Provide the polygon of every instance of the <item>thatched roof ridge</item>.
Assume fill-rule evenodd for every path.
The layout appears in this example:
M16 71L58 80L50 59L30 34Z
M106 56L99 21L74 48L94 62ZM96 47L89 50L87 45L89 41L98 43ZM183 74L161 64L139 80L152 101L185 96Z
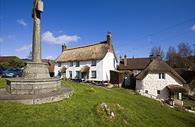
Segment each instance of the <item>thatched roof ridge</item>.
M77 47L75 48L71 48L64 50L56 60L56 62L60 62L75 61L93 60L103 59L104 57L108 51L109 47L107 41L102 41L104 42L100 42L84 46Z
M136 76L136 79L141 80L143 80L145 77L149 72L154 73L164 73L169 72L175 76L177 78L183 83L187 83L186 82L174 69L170 67L167 63L160 59L154 59L145 69Z

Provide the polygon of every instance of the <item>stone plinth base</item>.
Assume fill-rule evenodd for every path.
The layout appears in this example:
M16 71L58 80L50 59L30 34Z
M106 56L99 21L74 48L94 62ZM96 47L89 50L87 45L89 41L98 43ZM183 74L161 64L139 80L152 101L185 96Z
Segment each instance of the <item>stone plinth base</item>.
M43 79L50 78L49 74L48 67L47 63L40 63L28 62L25 68L24 68L22 77L26 79Z
M11 79L7 79L7 84L6 89L10 94L19 95L34 95L47 93L59 90L61 87L61 83L60 79L56 78L39 79L32 79L16 78L9 78Z
M73 90L71 88L67 87L62 87L61 89L57 91L44 94L30 95L15 95L8 93L6 89L0 89L0 102L17 102L25 104L39 104L55 102L60 101L66 98L68 98L73 94Z
M30 62L29 64L28 62L23 72L23 74L21 78L12 78L6 79L7 81L7 85L5 89L0 89L0 101L9 101L18 102L26 104L37 104L54 102L59 101L72 95L72 91L73 90L68 87L62 87L61 89L61 82L59 78L50 78L47 64L43 63L38 63Z

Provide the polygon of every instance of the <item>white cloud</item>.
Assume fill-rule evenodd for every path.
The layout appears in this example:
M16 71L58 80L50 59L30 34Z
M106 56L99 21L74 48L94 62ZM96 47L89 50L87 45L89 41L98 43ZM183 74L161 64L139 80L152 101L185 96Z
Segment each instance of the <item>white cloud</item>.
M0 37L0 43L4 41L4 39Z
M75 35L66 35L66 34L58 36L55 37L52 32L48 31L44 33L43 33L42 37L42 41L47 42L53 44L61 44L66 43L66 44L70 42L76 42L81 38L79 36Z
M192 31L195 31L195 25L194 25L191 27Z
M16 49L17 53L18 52L28 51L31 50L32 46L32 44L28 44L30 45L26 45L20 48Z
M45 58L45 59L49 59L53 60L55 58L52 56L48 56L46 57Z
M22 19L18 19L16 22L21 25L25 27L26 25L27 27L27 23Z

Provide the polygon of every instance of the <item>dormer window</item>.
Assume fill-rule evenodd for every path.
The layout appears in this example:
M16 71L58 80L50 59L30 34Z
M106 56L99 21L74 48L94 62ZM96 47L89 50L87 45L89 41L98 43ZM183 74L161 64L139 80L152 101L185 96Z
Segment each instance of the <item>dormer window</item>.
M96 66L96 60L92 60L91 66Z

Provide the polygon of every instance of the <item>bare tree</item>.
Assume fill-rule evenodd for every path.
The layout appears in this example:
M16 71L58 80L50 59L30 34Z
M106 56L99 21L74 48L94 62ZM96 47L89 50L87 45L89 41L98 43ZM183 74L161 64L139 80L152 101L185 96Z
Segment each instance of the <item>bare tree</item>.
M186 58L192 55L192 49L188 43L181 42L178 46L178 55L183 58Z
M150 55L156 56L159 55L163 58L164 58L164 52L160 46L158 47L153 47L151 50Z
M178 57L175 47L170 46L167 52L166 57L168 64L173 67L176 67L178 63Z

